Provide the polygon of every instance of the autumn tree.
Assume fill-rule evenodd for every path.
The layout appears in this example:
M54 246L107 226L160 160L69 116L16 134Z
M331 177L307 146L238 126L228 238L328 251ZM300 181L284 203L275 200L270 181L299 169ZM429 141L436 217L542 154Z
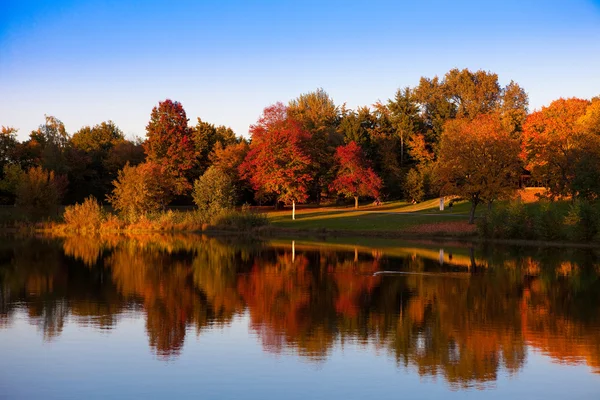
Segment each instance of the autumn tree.
M295 204L305 202L308 197L308 186L312 180L311 171L312 161L306 146L309 136L300 123L288 115L286 107L280 102L265 109L261 117L256 124L250 127L251 139L250 149L245 160L240 166L240 173L243 179L248 179L259 196L264 195L274 195L277 200L292 205L292 219L295 219Z
M467 69L460 70L455 68L446 73L442 80L437 76L431 79L422 77L418 86L414 90L414 96L422 111L425 137L427 142L433 144L438 143L446 122L454 118L471 119L477 118L480 114L494 112L500 113L507 128L515 132L519 131L527 112L528 100L526 93L519 85L512 81L503 88L499 83L497 74L487 71L480 70L474 72Z
M519 156L519 140L512 137L510 130L506 128L498 114L481 114L471 121L463 118L453 120L446 123L441 140L439 157L436 172L442 186L442 193L449 195L458 195L468 199L471 203L469 223L473 223L476 207L483 202L490 204L494 201L509 196L517 189L521 166Z
M239 167L244 161L250 149L249 143L242 139L239 143L229 145L225 147L218 142L209 157L211 165L217 168L230 179L235 190L235 203L243 203L252 201L254 193L250 184L247 180L241 177Z
M216 126L198 118L196 126L192 130L192 136L197 159L195 165L194 175L200 176L210 165L210 155L217 145L224 147L237 143L238 139L231 128L223 126Z
M534 178L545 185L552 197L567 196L576 196L577 194L571 184L575 177L575 171L577 158L576 154L581 152L589 143L590 139L580 124L580 120L585 117L589 101L576 98L566 99L562 98L554 101L548 106L529 115L523 127L523 157L527 167L531 172Z
M106 197L110 204L130 221L135 221L151 212L157 211L166 206L170 201L174 192L174 179L170 170L166 166L149 161L142 164L135 166L126 165L118 174L117 179L113 182L114 188L111 194Z
M340 111L330 96L321 87L315 91L303 94L288 103L287 114L300 124L308 134L305 147L307 152L311 159L311 171L313 178L310 187L310 197L319 202L323 191L327 189L332 177L330 172L334 163L333 156L336 147L343 143L343 137L337 132L340 116Z
M408 142L409 154L416 164L407 174L404 187L406 197L412 202L416 203L434 195L434 154L426 142L423 134L416 134L411 137Z
M196 159L192 133L188 125L188 119L181 103L168 99L159 103L152 111L150 121L146 127L147 137L144 147L148 160L163 166L169 174L178 177L183 177L194 165ZM180 181L184 183L176 188L177 194L184 194L190 187L188 182Z
M360 196L378 197L382 184L381 179L376 175L367 159L365 158L361 148L353 141L348 144L337 148L335 156L337 168L337 172L335 180L331 183L331 189L342 195L355 198L355 208L358 208L358 201Z

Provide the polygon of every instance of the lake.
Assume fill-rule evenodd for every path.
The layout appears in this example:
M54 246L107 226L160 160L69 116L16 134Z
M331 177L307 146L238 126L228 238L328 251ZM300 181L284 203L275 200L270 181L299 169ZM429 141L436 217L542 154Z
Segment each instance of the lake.
M66 238L0 237L0 398L161 398L278 399L461 398L600 399L600 251L588 249L476 246L466 244L367 239L287 240L256 241L195 235L147 235Z

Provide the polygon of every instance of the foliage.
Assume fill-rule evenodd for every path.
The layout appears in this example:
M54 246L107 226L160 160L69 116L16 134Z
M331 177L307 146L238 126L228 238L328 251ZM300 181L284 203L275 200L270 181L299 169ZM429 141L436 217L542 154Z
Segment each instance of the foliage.
M16 134L18 130L12 127L1 126L0 131L0 170L3 170L5 165L16 162L17 151L18 143L17 139Z
M227 210L223 211L212 218L211 223L214 226L218 228L224 228L233 229L239 231L243 231L268 225L269 221L265 214L251 211L243 208L241 211Z
M473 205L469 222L474 223L474 210L480 202L491 202L508 197L516 191L520 171L519 148L519 141L513 138L511 134L502 124L498 114L479 115L474 120L458 119L450 121L445 125L440 147L440 155L437 167L437 177L442 184L442 194L457 195L469 199Z
M206 171L199 179L194 182L193 195L194 202L197 206L200 213L211 215L215 215L232 208L235 195L235 191L232 183L228 176L215 166L211 166Z
M124 140L123 132L111 121L107 121L92 127L88 126L83 127L72 136L71 141L73 146L87 153L106 153L113 147Z
M505 205L497 207L478 221L479 232L483 237L499 239L529 239L554 241L567 239L579 242L588 242L596 239L600 228L600 214L596 205L586 201L575 201L568 210L564 210L563 203L543 201L527 205L520 202L511 202Z
M287 115L287 109L281 102L264 109L263 115L255 125L251 126L250 131L252 138L250 148L245 160L240 166L240 173L243 178L248 180L256 191L258 196L273 195L280 201L287 203L300 203L306 201L308 197L308 185L313 179L310 173L311 159L305 147L308 138L308 134L297 121Z
M318 202L323 191L327 189L332 178L330 172L334 163L333 155L336 147L343 143L343 139L337 129L340 117L340 111L330 96L320 87L315 91L303 94L288 103L287 114L293 120L298 122L306 133L304 148L311 161L310 166L310 171L313 178L309 185L309 193L311 198Z
M24 172L18 164L5 164L3 168L3 177L0 181L0 200L5 204L14 204L16 197L17 193L17 189L19 184L23 178Z
M197 124L192 130L192 136L197 159L195 163L196 173L200 176L211 164L210 159L210 155L217 146L225 147L236 144L238 141L232 129L224 126L215 127L215 125L205 122L198 117Z
M590 241L594 239L600 230L600 214L597 206L585 201L582 200L574 202L566 218L566 223L571 227L571 237L577 241Z
M77 203L71 206L66 206L63 216L65 223L69 229L82 232L92 232L100 230L104 217L102 206L94 197L90 196L84 200L81 204Z
M48 215L56 210L68 185L64 176L57 175L52 171L45 170L41 167L33 167L20 176L20 180L17 186L16 195L16 206L23 208L31 217L36 218Z
M548 107L544 107L539 111L533 113L528 116L523 128L523 158L526 163L526 167L532 172L534 179L545 184L550 193L551 197L569 196L577 196L576 190L571 186L575 175L575 153L586 148L589 138L582 134L578 121L585 113L589 102L581 99L561 99L552 102Z
M148 162L135 166L126 165L119 173L117 178L113 183L114 189L111 195L107 196L107 200L111 203L115 210L119 211L127 221L135 221L151 212L156 211L164 207L168 204L176 186L175 182L178 178L171 175L164 166L148 161Z
M358 200L359 196L378 197L382 184L381 180L375 173L365 158L361 148L353 141L348 144L337 148L335 157L337 166L337 172L335 180L331 183L331 189L342 195L355 198L355 207L358 207Z
M183 177L185 172L191 169L194 165L196 158L193 140L186 113L181 103L168 99L159 103L158 107L153 108L150 121L146 127L147 137L144 147L148 161L162 165L165 169L165 172L178 178ZM184 194L191 186L184 180L180 180L176 188L176 194Z

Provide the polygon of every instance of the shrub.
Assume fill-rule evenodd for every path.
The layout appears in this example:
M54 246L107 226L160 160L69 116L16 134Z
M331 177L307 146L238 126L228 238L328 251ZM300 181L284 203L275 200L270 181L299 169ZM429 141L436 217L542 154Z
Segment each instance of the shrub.
M545 240L560 240L565 238L565 220L564 216L553 203L546 202L542 202L536 217L536 236Z
M159 165L155 163L148 162L135 166L131 166L128 164L118 173L118 177L113 183L114 189L111 195L107 196L108 200L117 211L122 214L125 219L129 221L136 221L149 213L157 211L166 206L170 200L177 186L176 178L169 174Z
M76 231L91 232L100 230L104 219L104 213L101 205L92 195L91 197L86 198L83 203L66 207L63 216L65 222L68 228Z
M219 169L211 165L199 179L194 182L193 197L194 202L198 207L199 213L209 216L219 215L222 211L233 208L233 203L235 196L235 192L234 187L229 177Z
M408 173L406 178L405 187L406 198L412 202L420 202L423 200L425 193L424 194L423 180L421 175L418 170L413 168Z
M261 213L253 212L244 207L241 211L224 211L211 220L213 226L219 227L232 228L238 230L245 230L268 225L269 223L268 219L265 214Z
M590 241L596 237L600 229L600 216L595 206L586 201L581 200L575 202L570 209L565 222L570 226L570 238L577 241Z
M25 174L21 175L21 179L16 188L16 205L20 207L31 216L35 218L48 215L56 210L59 204L67 184L65 176L56 176L53 171L47 171L40 167L35 167L29 169Z

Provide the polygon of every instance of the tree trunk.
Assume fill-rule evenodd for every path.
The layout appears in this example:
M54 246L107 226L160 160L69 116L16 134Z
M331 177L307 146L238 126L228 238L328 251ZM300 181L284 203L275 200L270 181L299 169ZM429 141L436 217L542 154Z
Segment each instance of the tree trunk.
M295 201L293 201L292 206L292 220L295 220Z
M487 204L487 211L489 214L492 210L492 201L489 201Z
M478 203L476 201L472 201L472 203L469 215L469 224L474 224L475 220L475 211Z
M403 166L404 148L404 135L402 135L400 136L401 142L401 166Z
M357 196L354 197L355 201L355 209L358 209L358 201L359 197Z

